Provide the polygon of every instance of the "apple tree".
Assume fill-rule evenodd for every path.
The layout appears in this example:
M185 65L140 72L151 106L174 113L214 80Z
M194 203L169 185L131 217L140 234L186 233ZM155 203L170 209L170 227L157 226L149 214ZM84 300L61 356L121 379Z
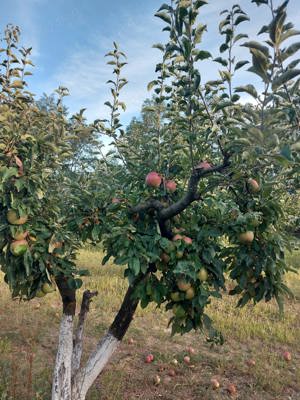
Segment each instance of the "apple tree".
M289 43L298 32L286 21L288 1L275 8L271 0L253 1L270 12L270 22L261 29L255 40L241 32L241 26L247 26L248 17L238 4L223 12L219 28L222 41L218 55L213 55L202 47L207 26L200 22L201 10L208 2L203 0L171 0L168 4L164 3L155 15L164 22L163 31L168 33L167 42L154 44L163 56L156 68L157 77L148 86L154 97L144 105L141 121L134 121L125 131L120 122L120 112L127 108L120 98L120 92L128 81L122 76L126 58L117 45L107 55L115 77L109 81L112 97L106 104L111 118L95 120L90 126L84 119L82 110L69 122L64 114L62 99L67 93L65 88L59 88L57 107L49 110L37 107L32 95L26 88L30 49L17 48L19 29L10 26L5 32L6 46L2 53L0 83L1 187L0 265L13 296L26 300L42 296L57 286L62 298L63 308L57 356L54 370L52 400L83 400L92 384L103 369L125 335L138 305L144 307L153 302L171 312L170 324L173 334L183 334L192 330L208 330L210 341L222 342L222 335L214 329L212 321L206 313L206 307L214 297L221 299L228 278L236 283L230 294L237 296L239 306L275 298L282 311L284 294L290 293L284 282L284 275L288 271L284 252L292 246L285 227L287 217L293 217L293 208L285 210L283 199L299 190L299 70L294 56L300 48L299 43ZM78 271L75 262L76 251L86 241L102 245L105 252L103 264L112 258L117 265L123 266L129 286L119 310L107 332L90 355L85 365L81 363L84 324L91 299L97 294L86 291L83 296L77 327L75 329L76 292L86 271ZM77 167L71 158L75 147L84 158L88 151L83 145L85 133L92 141L102 136L110 138L109 150L104 153L98 144L99 153L92 166ZM257 85L235 86L235 76L246 66L256 77ZM216 64L221 65L215 80L205 81L205 67ZM236 60L235 49L240 45L249 49L250 60ZM248 95L246 102L240 93ZM77 142L79 132L82 140Z

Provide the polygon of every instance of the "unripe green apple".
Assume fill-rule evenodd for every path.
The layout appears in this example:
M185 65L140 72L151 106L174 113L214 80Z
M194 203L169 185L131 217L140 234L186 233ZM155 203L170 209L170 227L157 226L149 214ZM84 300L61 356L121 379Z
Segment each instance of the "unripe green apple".
M7 211L7 219L10 224L15 225L22 225L26 223L28 219L28 216L25 216L19 217L16 211L11 209Z
M201 268L197 275L198 279L202 282L203 282L207 281L208 277L208 274L206 269L205 268Z
M181 301L180 300L180 293L178 292L172 292L170 296L172 300L172 301L177 302Z
M10 250L13 255L16 256L20 256L24 254L27 250L29 246L26 240L19 240L17 241L13 241L10 246Z
M54 286L48 283L44 283L42 286L42 291L46 294L51 293L55 291L55 288L53 287Z

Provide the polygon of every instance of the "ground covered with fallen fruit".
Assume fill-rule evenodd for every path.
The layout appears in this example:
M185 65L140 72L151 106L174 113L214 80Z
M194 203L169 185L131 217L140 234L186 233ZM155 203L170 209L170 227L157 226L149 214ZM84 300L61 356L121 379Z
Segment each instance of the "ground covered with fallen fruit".
M242 309L235 309L236 300L224 294L225 302L214 301L208 312L225 336L225 345L211 347L200 333L171 337L167 327L168 315L151 307L145 310L139 309L122 345L89 394L88 400L131 400L135 399L152 400L156 399L169 400L207 400L230 399L253 400L300 400L300 275L291 274L287 279L289 286L294 290L295 297L286 301L284 317L280 317L276 303L260 304L254 307L250 305ZM5 284L0 281L0 400L46 400L50 398L52 366L54 361L59 323L61 314L58 293L49 294L44 298L21 304L12 300ZM84 289L98 290L99 294L92 304L87 324L85 348L87 352L95 346L97 339L105 332L117 310L126 289L126 282L122 277L122 270L114 265L101 266L102 253L84 249L78 256L78 264L91 270L92 276L86 279ZM288 257L291 265L300 268L300 252L296 252Z

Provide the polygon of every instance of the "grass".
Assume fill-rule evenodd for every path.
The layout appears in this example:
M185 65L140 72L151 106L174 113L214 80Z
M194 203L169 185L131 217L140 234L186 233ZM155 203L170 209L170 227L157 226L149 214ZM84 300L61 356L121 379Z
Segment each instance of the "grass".
M130 329L121 346L89 394L88 400L131 400L135 399L152 400L157 399L212 400L231 399L225 388L230 383L234 383L238 391L234 398L244 400L295 400L300 398L300 275L290 274L287 279L295 294L295 298L286 300L285 315L281 318L275 303L261 304L254 307L250 305L242 309L235 309L236 300L224 294L224 301L216 300L211 304L208 313L214 320L217 327L222 330L226 340L223 346L211 347L201 335L194 333L183 336L170 337L170 331L167 327L168 315L152 306L144 310L138 309ZM50 400L51 376L57 342L57 335L61 313L59 295L55 293L29 303L19 303L11 300L9 292L5 284L0 282L1 297L0 304L0 400ZM122 269L113 265L101 266L102 253L84 249L78 256L78 265L92 270L92 276L86 279L83 289L87 288L99 291L99 295L93 302L87 323L85 348L87 353L94 348L98 338L103 334L111 322L122 300L126 287ZM182 361L188 346L193 346L197 352L191 358L191 365L187 366ZM300 251L289 255L289 265L300 268ZM221 383L220 389L214 391L209 384L212 377L216 377ZM156 360L151 364L144 364L144 356L149 352L153 353ZM288 363L283 359L282 352L288 349L292 354L292 361ZM156 374L161 377L161 384L156 386L152 383ZM169 368L176 369L176 376L172 378L168 377ZM245 362L253 358L257 364L250 368ZM175 368L171 362L175 358L180 362ZM134 343L130 345L129 338L133 339Z

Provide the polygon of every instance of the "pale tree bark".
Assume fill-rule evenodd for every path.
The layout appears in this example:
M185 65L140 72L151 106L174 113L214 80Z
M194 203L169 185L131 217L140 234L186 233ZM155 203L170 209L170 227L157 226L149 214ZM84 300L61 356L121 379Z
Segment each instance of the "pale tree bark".
M71 364L73 348L73 316L69 315L63 314L60 327L58 348L53 376L52 393L52 400L72 400L71 379L72 372L71 369Z

